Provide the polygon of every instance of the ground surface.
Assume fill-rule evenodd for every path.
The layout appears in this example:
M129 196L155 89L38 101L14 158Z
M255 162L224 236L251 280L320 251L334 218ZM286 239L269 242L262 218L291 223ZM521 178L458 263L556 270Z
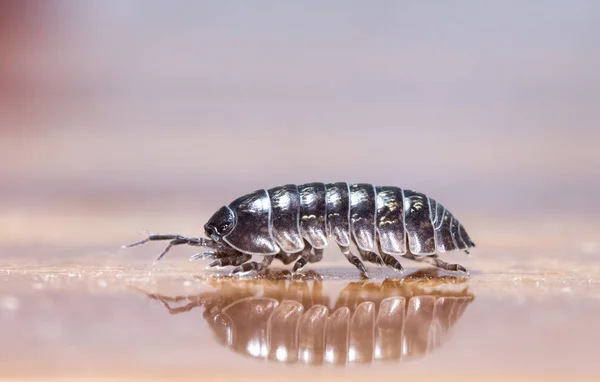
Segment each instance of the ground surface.
M5 243L0 261L0 376L31 379L49 377L140 379L280 380L320 376L338 380L411 378L464 380L469 379L593 379L600 376L597 360L600 326L600 269L596 227L588 221L573 219L568 226L523 220L516 226L507 221L479 219L483 224L470 229L478 245L469 258L462 253L446 254L443 259L467 266L470 276L431 271L405 259L405 274L370 266L371 280L361 282L356 271L333 249L327 250L323 263L307 267L304 280L291 280L282 265L260 278L243 280L227 278L226 271L206 271L207 261L187 262L194 249L181 247L153 266L152 261L163 248L162 242L121 250L118 245L139 239L140 235L113 234L110 227L113 217L86 220L97 235L86 234L85 223L69 217L67 210L62 218L63 227L47 223L42 213L30 223L42 234L27 244L20 240L18 225ZM61 235L70 226L71 241ZM105 232L103 245L97 232ZM124 217L119 224L130 224Z

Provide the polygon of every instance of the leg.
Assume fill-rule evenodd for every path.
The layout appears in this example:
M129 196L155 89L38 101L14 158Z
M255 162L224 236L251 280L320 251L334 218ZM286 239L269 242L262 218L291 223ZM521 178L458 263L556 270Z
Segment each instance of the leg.
M451 264L447 263L440 259L437 254L424 256L415 256L410 252L402 256L404 257L418 262L423 262L434 266L438 268L447 270L456 271L460 271L467 272L467 270L462 266L458 264Z
M231 248L223 247L214 247L213 246L214 250L207 250L190 256L189 261L192 261L200 259L220 259L228 257L238 257L243 255L242 253L238 252Z
M275 255L269 255L263 257L263 259L260 263L256 262L248 262L240 265L233 269L232 274L249 272L253 270L259 272L267 268L271 264L275 257Z
M275 258L280 260L284 265L287 265L295 261L300 255L297 253L289 254L282 251L283 252L281 252L275 256Z
M368 278L368 274L364 265L356 256L352 254L349 247L345 247L338 244L339 247L342 253L347 259L350 263L354 265L361 273L361 275Z
M377 243L379 252L385 265L392 268L396 271L400 272L403 271L403 268L399 261L393 256L384 253L381 247L381 243L378 236L378 238Z
M192 261L200 259L204 259L208 258L209 259L213 259L218 258L220 253L212 250L208 250L192 255L189 259L189 261Z
M301 253L300 257L293 266L292 273L295 273L302 269L307 263L311 254L313 248L305 239L305 246Z
M387 266L392 268L396 271L401 271L404 269L403 268L399 261L394 257L390 255L384 253L380 256L382 256L384 262Z
M321 261L323 257L323 255L324 249L319 249L313 248L313 253L310 254L309 258L309 262L312 263L316 263Z
M358 250L361 258L364 261L380 265L380 266L384 266L385 264L382 258L377 254L373 252L365 251L359 248Z
M238 255L233 255L221 258L214 261L210 263L208 267L217 267L234 266L238 266L250 260L253 256L246 254L236 254Z
M185 244L193 246L213 247L215 243L211 240L203 238L188 238L180 235L172 234L167 235L150 235L148 238L122 247L127 248L139 245L144 244L150 241L171 240L169 244L161 254L157 257L156 261L161 260L171 248L172 246Z

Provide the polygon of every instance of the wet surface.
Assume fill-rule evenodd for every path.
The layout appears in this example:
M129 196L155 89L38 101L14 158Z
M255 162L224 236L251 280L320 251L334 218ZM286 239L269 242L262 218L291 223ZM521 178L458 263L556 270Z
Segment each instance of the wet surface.
M335 257L335 250L329 250L322 265L309 267L302 276L294 277L281 265L258 277L231 278L225 270L206 270L203 261L189 262L183 256L191 250L178 249L171 257L153 265L150 259L163 248L157 245L126 250L88 248L89 254L75 247L50 261L32 265L27 254L35 259L34 248L16 247L5 251L21 258L21 264L7 256L0 272L0 336L1 376L30 379L46 377L157 379L278 380L283 377L298 380L315 376L337 379L392 378L397 375L425 380L440 379L514 378L519 379L585 379L600 376L596 358L600 334L600 280L594 254L579 253L576 257L528 255L510 255L484 248L472 256L446 255L471 269L470 275L422 268L405 260L405 273L370 266L370 280L361 280L356 270Z
M204 308L204 317L219 343L235 353L269 361L313 365L333 364L340 365L359 363L369 364L378 361L400 361L423 356L443 344L446 336L474 297L466 291L466 286L457 291L432 290L428 293L417 283L386 279L383 283L358 282L348 283L333 301L323 292L323 283L317 280L311 285L305 281L264 281L216 283L216 292L203 293L193 296L183 296L171 297L149 293L150 298L161 301L170 314L183 314L199 307ZM175 308L169 305L184 301L184 305Z

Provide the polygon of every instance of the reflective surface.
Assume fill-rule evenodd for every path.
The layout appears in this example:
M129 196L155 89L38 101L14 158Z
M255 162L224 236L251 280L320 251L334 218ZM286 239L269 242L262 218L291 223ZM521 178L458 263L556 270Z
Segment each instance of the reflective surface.
M203 316L220 344L239 354L279 362L318 365L326 364L371 363L375 361L398 361L421 357L443 345L450 336L452 329L474 298L469 292L464 280L452 277L441 279L434 286L420 278L429 275L424 272L416 272L404 280L389 279L379 282L349 282L332 302L325 292L323 283L318 277L314 282L277 280L268 279L264 280L242 281L229 279L208 281L217 290L193 296L168 296L149 294L151 298L161 301L171 314L187 313L196 308L204 310Z
M520 258L488 248L486 255L467 259L476 271L467 279L428 269L411 269L401 276L385 269L371 269L371 280L357 282L352 266L328 253L318 272L306 271L304 280L290 280L288 270L273 270L260 279L231 279L188 262L186 251L152 267L153 250L117 251L63 251L61 256L32 264L37 251L11 248L0 273L0 377L37 378L43 377L146 380L151 379L250 380L302 380L315 377L337 380L391 379L400 374L407 378L425 380L479 380L488 378L542 380L594 380L600 373L596 360L600 334L600 280L594 254L557 262L534 255Z

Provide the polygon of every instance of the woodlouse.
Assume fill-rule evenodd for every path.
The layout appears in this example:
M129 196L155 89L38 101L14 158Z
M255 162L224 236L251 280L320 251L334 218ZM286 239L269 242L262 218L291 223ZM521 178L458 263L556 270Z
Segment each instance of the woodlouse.
M467 253L475 245L460 222L440 203L420 192L391 186L376 186L365 183L349 184L344 182L330 183L315 183L296 185L289 184L268 189L260 189L240 197L216 211L204 226L206 238L190 238L175 234L163 235L152 235L141 241L125 246L130 247L157 240L170 240L169 244L156 260L162 259L172 246L184 244L209 248L209 250L193 255L190 260L205 258L215 259L208 267L234 266L233 273L265 270L276 258L286 265L295 262L292 272L297 272L308 263L315 263L322 260L324 250L332 236L342 253L364 276L368 278L367 270L359 258L351 252L351 243L356 246L363 261L393 268L400 272L403 268L396 256L426 263L442 269L467 272L462 265L443 262L437 254L461 249ZM249 262L253 256L262 256L262 260Z

